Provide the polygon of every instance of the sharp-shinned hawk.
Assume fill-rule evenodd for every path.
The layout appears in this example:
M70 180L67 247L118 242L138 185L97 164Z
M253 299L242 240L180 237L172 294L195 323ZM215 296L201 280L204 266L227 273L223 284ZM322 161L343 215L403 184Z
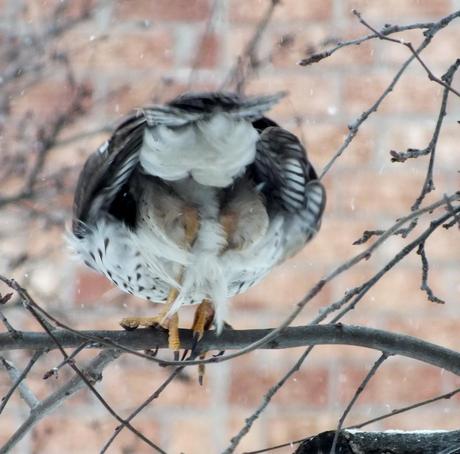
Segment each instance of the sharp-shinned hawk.
M122 290L150 301L168 304L157 317L132 317L121 321L125 329L160 324L170 329L170 347L178 351L177 312L182 305L200 304L194 327L199 336L213 317L218 331L223 327L229 298L245 291L265 277L274 267L300 250L318 231L325 204L325 191L308 159L304 148L297 137L263 116L283 95L245 97L228 93L187 93L162 106L145 107L127 117L116 129L111 138L89 157L80 175L75 196L71 243L87 265L103 274Z

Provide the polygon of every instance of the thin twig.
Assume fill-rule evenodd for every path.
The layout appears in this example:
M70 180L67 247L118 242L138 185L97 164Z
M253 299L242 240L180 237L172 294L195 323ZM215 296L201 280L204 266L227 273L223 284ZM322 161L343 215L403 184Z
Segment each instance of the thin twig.
M373 27L369 23L363 19L362 15L357 10L353 9L352 12L364 26L373 32L379 39L395 43L399 45L403 45L409 49L412 54L418 61L426 72L430 80L439 84L449 91L455 94L460 97L460 93L454 89L448 84L443 80L435 76L425 63L420 57L418 52L414 48L411 42L406 41L401 39L396 39L386 36L378 31ZM433 27L430 27L424 32L425 36L433 34ZM460 16L460 11L453 14L454 18Z
M111 444L123 429L127 425L125 424L129 422L137 415L148 405L155 399L158 398L163 391L180 373L184 369L185 365L174 368L174 370L168 377L149 397L128 416L125 421L116 428L114 432L110 438L103 447L100 452L100 454L104 454L110 446Z
M460 392L460 388L456 388L456 389L447 393L422 401L416 403L408 406L393 410L390 412L365 421L361 423L345 427L344 430L360 429L365 426L396 415L439 401L445 399L449 399ZM254 451L245 452L244 454L260 454L285 447L298 444L310 438L310 436L291 441L285 443Z
M38 421L61 405L68 397L85 387L85 383L79 376L75 375L67 383L43 400L32 409L29 416L10 438L3 447L0 448L0 454L6 454L25 436ZM102 370L106 367L105 366L115 359L121 354L118 350L112 349L108 349L99 353L82 371L86 379L94 383L102 378Z
M43 379L47 379L53 375L56 377L60 368L67 364L71 361L74 361L74 359L78 354L79 353L88 346L91 342L83 342L66 358L57 366L49 370L43 375Z
M58 135L64 127L70 124L83 109L83 103L89 94L87 87L81 86L76 88L72 101L66 109L57 115L47 130L41 130L37 139L37 155L34 163L28 174L22 187L14 194L0 198L0 208L10 204L19 202L19 201L33 197L35 188L38 178L44 167L49 153L56 143Z
M335 454L336 447L339 435L342 429L344 421L351 410L356 401L364 390L371 379L375 374L384 361L388 358L388 354L384 351L381 356L376 360L372 367L356 390L352 398L343 413L339 420L337 428L335 432L330 454Z
M2 357L0 359L13 380L13 384L5 396L1 399L0 408L0 414L2 413L12 395L14 394L15 390L19 387L20 394L31 409L39 402L31 390L22 386L24 378L27 376L33 366L43 353L42 349L34 352L32 357L24 369L20 374L14 366L14 365L9 362Z
M371 278L364 284L360 287L358 292L353 297L352 301L345 307L331 321L333 324L339 320L350 311L354 309L357 304L372 287L392 268L411 252L428 238L438 227L442 226L444 222L453 216L453 213L448 213L431 222L429 227L410 243L408 244ZM346 302L345 298L341 302L334 304L321 313L322 318L327 313L331 312L339 308ZM460 207L455 211L460 212Z
M326 284L362 260L370 257L374 251L406 223L417 217L446 205L448 199L451 202L460 200L460 191L415 212L411 213L400 219L364 251L356 255L339 266L315 284L302 300L297 303L296 307L278 327L249 345L245 345L242 349L235 353L204 360L190 360L187 364L194 365L226 361L254 350L265 345L277 338L284 329L291 324L304 307L319 293ZM161 360L139 352L108 338L91 337L62 323L42 308L34 301L30 299L29 304L42 313L58 326L75 335L81 341L72 346L77 347L82 340L92 341L98 344L116 348L143 358L166 365L182 365L181 361L173 361ZM151 330L150 336L156 336L151 340L151 344L144 348L149 348L156 345L166 345L166 335ZM18 286L17 283L0 275L0 280L15 290ZM214 348L210 345L201 344L208 350L216 349L222 350L221 345ZM184 330L185 342L188 340ZM190 347L184 343L185 349Z
M358 132L360 127L367 119L373 113L377 111L383 101L393 89L409 65L415 58L413 53L403 64L396 74L393 79L384 91L371 107L360 115L354 122L350 123L348 127L349 131L343 143L331 159L326 165L321 173L319 178L322 179L339 157L343 154ZM445 17L439 21L432 24L432 25L429 29L430 33L425 33L425 38L415 52L419 55L430 43L435 34L448 25L451 21L460 16L460 11L457 12Z
M245 85L247 82L251 70L254 70L257 65L256 49L271 19L276 8L281 2L280 0L271 0L270 5L256 27L253 35L247 44L243 52L239 57L227 76L220 88L220 90L227 89L233 85L235 86L235 91L240 94L243 93Z
M336 42L334 47L323 51L314 53L298 62L298 65L303 66L307 66L318 62L329 57L337 51L345 47L352 46L356 46L361 44L364 42L379 38L379 34L385 36L404 31L418 29L423 30L430 29L436 23L432 22L425 23L419 23L400 26L402 25L386 25L378 32L380 34L374 33L355 39L344 41L340 40Z
M15 337L19 338L20 336L20 332L15 329L14 328L9 322L8 320L1 310L0 311L0 320L10 334ZM6 295L7 298L8 296L8 300L11 294Z
M431 288L428 283L429 264L425 249L425 242L423 242L418 246L417 253L421 257L422 269L422 281L421 288L427 295L429 301L440 304L445 304L445 301L435 296Z
M290 369L286 375L264 395L261 403L253 413L245 420L245 424L235 437L232 438L231 443L227 450L228 453L233 452L239 442L248 431L256 419L260 416L261 412L265 409L274 395L282 386L285 382L292 374L296 370L300 367L312 350L313 346L311 346L303 353L292 369ZM384 271L379 272L375 277L359 287L347 293L341 301L333 304L320 312L319 316L314 319L311 323L313 325L322 322L330 312L337 310L341 307L350 299L357 294L359 296L355 299L350 307L354 307L357 303L364 295L378 280L381 276L387 272L389 268L384 267ZM339 315L334 318L333 322L340 320L348 311L342 311ZM433 229L430 233L445 221L442 218L437 225L433 228L433 224L429 227ZM404 257L402 254L394 263L396 263ZM414 245L410 250L402 250L407 254L413 249Z
M42 316L37 312L36 308L37 305L30 296L27 291L14 281L10 279L9 284L20 296L26 308L35 318L55 344L68 364L86 385L99 401L107 410L112 416L120 422L124 422L123 418L121 418L96 389L88 378L73 361L68 361L69 356L62 345L48 326L48 322L45 322ZM128 423L125 425L136 435L151 447L161 452L161 449L130 424Z
M390 412L382 415L351 426L346 427L347 430L352 429L358 429L370 424L393 416L399 414L439 401L445 399L449 399L460 392L460 388L457 389L430 399L425 400L408 406L393 410Z
M260 404L256 409L249 417L245 419L245 424L234 437L231 438L229 446L224 450L223 454L232 454L241 440L249 431L254 423L269 404L274 396L284 385L293 374L298 371L305 360L312 350L314 346L309 346L302 354L296 362L280 380L265 393Z

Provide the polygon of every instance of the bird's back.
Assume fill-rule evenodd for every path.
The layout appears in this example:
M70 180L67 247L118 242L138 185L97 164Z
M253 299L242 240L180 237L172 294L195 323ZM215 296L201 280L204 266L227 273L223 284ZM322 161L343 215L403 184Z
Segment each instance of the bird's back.
M298 139L263 116L263 112L279 99L278 95L254 98L241 98L235 95L211 93L183 95L165 106L146 108L124 121L105 145L89 159L80 177L75 199L73 230L73 245L88 265L103 273L122 289L143 298L160 302L164 300L170 288L175 287L181 291L171 311L177 310L182 304L197 303L204 299L212 300L216 308L218 322L224 319L227 298L246 290L261 279L277 264L300 249L318 230L325 201L324 191ZM188 238L187 223L191 212L197 219L197 228L193 238Z

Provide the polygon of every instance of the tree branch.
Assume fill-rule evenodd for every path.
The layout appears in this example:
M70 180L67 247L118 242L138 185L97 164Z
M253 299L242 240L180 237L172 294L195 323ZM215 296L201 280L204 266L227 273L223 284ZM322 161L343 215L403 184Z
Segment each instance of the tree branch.
M0 454L5 454L11 450L28 432L37 422L60 406L69 396L77 392L86 386L85 382L77 374L68 381L68 382L37 405L32 408L29 416L8 441L4 446L0 448ZM82 371L82 372L93 384L102 378L102 371L108 364L119 356L121 352L115 349L108 349L99 353Z
M302 326L284 328L280 335L259 348L268 349L281 349L312 345L328 345L332 344L360 346L412 358L442 368L460 376L460 353L407 335L359 326L335 324L329 325ZM83 340L91 340L90 348L108 348L114 345L139 350L155 348L168 348L168 339L166 333L160 330L150 329L138 329L134 331L82 331L78 334L62 330L55 330L52 334L63 348L78 347ZM254 330L225 330L219 337L214 331L206 332L199 346L201 351L218 350L238 350L265 337L273 329L258 329ZM56 345L47 333L22 332L22 340L15 339L8 333L0 333L0 350L31 349L57 349ZM193 345L192 331L181 329L180 335L183 348L190 349ZM210 363L222 361L220 356L205 361Z
M377 432L343 431L339 437L339 448L338 452L350 454L370 453L379 454L393 453L416 454L422 453L427 454L453 454L458 452L457 450L460 443L460 431L399 431ZM332 441L336 431L327 431L306 440L297 448L294 454L317 454L330 452Z
M18 389L21 396L30 409L39 404L39 401L31 390L26 386L22 382L29 372L35 363L43 353L41 350L37 350L32 357L27 365L21 373L16 368L11 362L0 356L0 360L10 376L13 382L13 384L6 395L0 400L0 414L2 413L8 401L16 389Z
M337 445L337 442L342 431L343 424L347 416L358 398L364 390L370 380L375 374L379 368L382 364L388 357L387 353L384 352L376 361L370 370L366 375L362 382L358 387L349 403L345 409L342 415L339 420L337 428L335 432L330 454L335 454Z
M456 11L448 16L444 17L440 21L433 23L424 34L425 38L419 46L415 49L410 57L405 61L396 74L391 82L380 96L369 109L364 112L354 121L348 125L349 132L343 143L331 159L324 168L320 175L321 180L327 172L328 172L334 163L348 147L358 132L360 127L367 119L371 114L376 112L385 98L392 92L395 86L409 65L417 57L419 60L419 55L430 43L435 34L448 25L453 20L460 16L460 11ZM371 37L379 37L379 34L375 34Z

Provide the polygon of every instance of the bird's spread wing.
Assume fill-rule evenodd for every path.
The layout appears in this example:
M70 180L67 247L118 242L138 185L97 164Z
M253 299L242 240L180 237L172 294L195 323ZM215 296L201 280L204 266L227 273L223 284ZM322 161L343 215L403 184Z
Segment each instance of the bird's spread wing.
M127 118L116 130L109 141L105 142L87 161L79 177L75 194L73 213L73 222L72 229L75 236L81 237L87 225L93 223L101 211L107 211L131 176L139 161L138 153L142 144L145 119L142 114L136 114Z
M256 146L257 150L256 157L253 165L254 177L256 181L261 187L261 191L265 195L269 211L283 210L303 226L307 241L315 234L319 227L326 200L325 191L307 157L305 149L295 135L279 127L271 126L262 131Z
M127 117L116 129L109 141L103 144L87 161L80 175L75 194L72 231L77 238L84 236L85 228L95 222L101 212L112 210L117 218L117 213L129 213L136 208L129 191L124 188L136 167L155 158L150 154L156 152L148 146L141 151L144 142L146 129L158 127L176 128L210 118L214 114L223 112L230 117L250 120L256 120L282 97L285 93L245 98L229 93L189 93L178 97L165 106L155 106L139 109L133 114ZM150 175L157 176L154 166L141 169ZM176 156L171 156L172 163L180 166ZM176 135L179 136L179 131L175 129ZM129 219L136 215L132 212Z

